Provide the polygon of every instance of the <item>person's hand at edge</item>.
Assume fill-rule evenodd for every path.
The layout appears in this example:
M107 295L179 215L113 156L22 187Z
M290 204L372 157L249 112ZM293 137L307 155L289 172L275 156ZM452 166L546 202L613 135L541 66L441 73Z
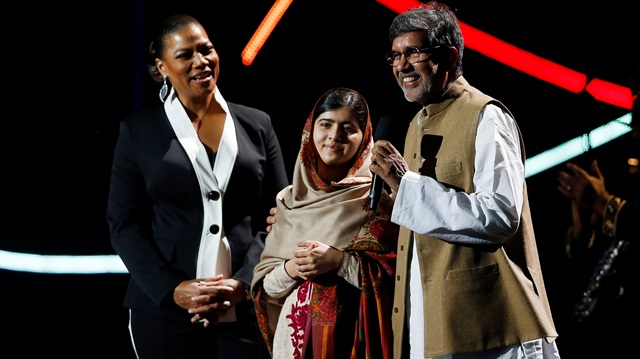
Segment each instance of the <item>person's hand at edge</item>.
M267 217L266 221L268 225L267 224L266 231L271 233L272 225L276 223L276 219L275 217L278 211L276 207L272 207L269 212L270 215Z
M558 190L565 196L576 202L580 208L593 210L599 215L603 214L607 202L612 195L606 190L604 177L599 168L597 160L592 160L591 169L594 174L593 176L579 166L569 161L566 165L574 174L571 174L565 171L560 172L558 178Z

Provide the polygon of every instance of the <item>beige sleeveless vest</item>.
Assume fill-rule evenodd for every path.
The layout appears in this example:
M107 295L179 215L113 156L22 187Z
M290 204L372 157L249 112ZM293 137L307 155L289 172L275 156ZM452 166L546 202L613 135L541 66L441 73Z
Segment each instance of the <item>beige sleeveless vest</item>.
M546 338L552 342L557 335L550 309L541 271L525 185L524 192L524 205L520 226L516 233L501 247L452 244L436 238L415 234L415 249L418 253L423 289L425 356L430 357L453 353L477 351L509 345L539 338ZM429 117L418 126L418 114L411 122L406 139L404 154L411 171L433 177L445 185L469 193L473 192L473 184L476 130L480 112L486 104L492 103L508 111L502 104L469 85L461 76L452 85L445 101L425 107ZM394 343L394 358L401 358L404 329L407 276L411 231L401 226L398 247L396 286L393 317Z

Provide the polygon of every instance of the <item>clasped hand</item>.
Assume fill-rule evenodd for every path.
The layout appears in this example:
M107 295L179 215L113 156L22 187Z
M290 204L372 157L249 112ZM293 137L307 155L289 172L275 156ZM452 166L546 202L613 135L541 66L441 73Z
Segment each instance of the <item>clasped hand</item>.
M212 323L217 323L217 318L225 314L228 309L242 301L244 297L243 283L233 278L226 278L222 275L218 275L209 278L188 280L180 283L174 291L174 300L177 305L194 315L191 320L194 323L202 320L205 327Z
M340 250L318 241L303 241L296 244L300 249L294 251L292 259L287 261L285 268L287 272L293 278L300 278L304 280L311 280L322 274L339 268L343 260L344 252Z

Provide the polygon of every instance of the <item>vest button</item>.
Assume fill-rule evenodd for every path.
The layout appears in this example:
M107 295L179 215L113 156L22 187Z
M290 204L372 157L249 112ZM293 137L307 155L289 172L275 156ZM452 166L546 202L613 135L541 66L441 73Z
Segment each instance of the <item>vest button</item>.
M218 225L211 225L209 229L211 234L216 234L218 233L220 228L219 227Z
M216 191L210 191L207 196L208 199L210 200L217 201L220 197L220 193Z

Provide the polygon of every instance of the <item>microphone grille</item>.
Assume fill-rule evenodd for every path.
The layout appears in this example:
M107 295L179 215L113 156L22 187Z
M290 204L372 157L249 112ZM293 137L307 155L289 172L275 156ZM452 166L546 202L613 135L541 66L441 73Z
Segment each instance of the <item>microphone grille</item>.
M379 121L376 127L374 136L374 140L391 140L393 132L393 125L391 117L387 116L382 116Z

